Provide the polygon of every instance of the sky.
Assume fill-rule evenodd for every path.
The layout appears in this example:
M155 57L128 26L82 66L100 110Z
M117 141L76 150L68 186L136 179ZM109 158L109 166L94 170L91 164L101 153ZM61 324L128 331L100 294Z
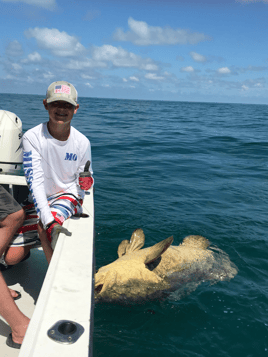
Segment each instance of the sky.
M50 83L59 80L70 81L76 88L80 97L90 97L126 99L259 104L268 104L268 0L137 0L133 1L121 0L26 0L0 0L1 19L0 24L1 35L0 46L0 93L37 94L45 96L46 90Z

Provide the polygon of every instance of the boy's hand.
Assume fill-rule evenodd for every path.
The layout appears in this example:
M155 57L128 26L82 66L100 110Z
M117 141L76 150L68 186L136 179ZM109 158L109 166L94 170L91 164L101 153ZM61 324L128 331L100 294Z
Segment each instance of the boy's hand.
M89 170L90 165L90 161L88 160L85 166L84 171L79 174L79 184L81 188L81 189L86 190L90 189L94 181Z
M48 239L51 244L52 249L54 250L60 233L64 233L65 235L70 236L73 234L67 230L67 229L63 227L54 220L54 221L51 222L46 230L47 236Z
M90 189L91 185L92 187L93 182L93 178L92 178L90 173L88 173L88 176L79 177L79 184L81 188L81 189L86 190ZM84 171L83 174L85 174Z

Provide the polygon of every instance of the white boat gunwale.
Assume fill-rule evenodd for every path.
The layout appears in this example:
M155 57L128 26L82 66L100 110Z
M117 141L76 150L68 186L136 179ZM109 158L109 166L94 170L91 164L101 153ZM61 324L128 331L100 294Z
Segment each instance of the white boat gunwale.
M60 234L52 259L47 271L44 282L35 307L34 312L20 351L19 350L19 357L51 357L58 356L64 353L65 357L79 355L79 357L91 357L93 353L93 327L94 305L94 291L95 247L94 241L95 237L94 216L94 195L92 187L85 196L83 205L84 213L88 214L87 218L72 218L64 222L64 226L72 233L71 237ZM55 342L47 336L47 332L58 320L68 320L73 321L83 326L84 332L76 342L68 345ZM11 194L15 186L26 186L26 179L22 176L8 175L0 174L0 184L8 185ZM7 347L5 356L18 356L13 350Z

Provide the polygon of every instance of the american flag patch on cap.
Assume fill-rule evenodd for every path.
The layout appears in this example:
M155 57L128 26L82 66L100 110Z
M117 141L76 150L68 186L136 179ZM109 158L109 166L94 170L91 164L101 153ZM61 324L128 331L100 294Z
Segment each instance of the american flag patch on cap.
M54 93L58 93L56 94L62 93L67 94L71 94L71 90L70 86L66 85L56 85L54 91Z

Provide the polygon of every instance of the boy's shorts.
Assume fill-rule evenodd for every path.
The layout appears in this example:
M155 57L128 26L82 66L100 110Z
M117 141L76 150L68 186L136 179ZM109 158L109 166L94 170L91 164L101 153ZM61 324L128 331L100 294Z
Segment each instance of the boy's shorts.
M9 246L11 247L15 247L33 245L36 247L41 246L37 231L37 224L39 219L35 209L34 204L26 200L21 207L25 210L26 216L23 226L19 229L11 242ZM52 214L57 222L62 225L65 220L69 218L73 215L82 213L82 205L83 201L77 199L74 195L65 193L63 194L57 194L49 197L48 202Z
M17 202L5 189L1 184L0 186L0 221L4 219L10 214L14 213L21 210L23 208Z

